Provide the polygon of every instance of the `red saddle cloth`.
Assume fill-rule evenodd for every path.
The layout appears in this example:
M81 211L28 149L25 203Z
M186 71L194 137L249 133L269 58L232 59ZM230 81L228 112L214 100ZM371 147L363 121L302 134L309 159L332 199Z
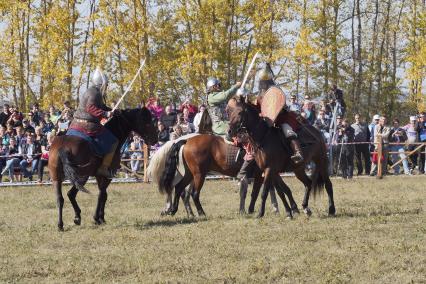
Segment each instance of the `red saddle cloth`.
M299 130L301 127L301 125L297 119L297 114L293 112L289 111L281 111L275 121L276 125L282 125L280 124L286 123L290 125L293 129L295 131Z

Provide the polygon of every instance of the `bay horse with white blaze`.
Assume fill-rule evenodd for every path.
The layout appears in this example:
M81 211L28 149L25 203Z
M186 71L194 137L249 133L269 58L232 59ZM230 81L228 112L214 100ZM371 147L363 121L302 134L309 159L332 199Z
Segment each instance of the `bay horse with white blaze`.
M298 133L299 139L302 144L302 148L304 159L304 163L296 165L291 159L290 149L289 145L283 143L283 134L281 129L274 127L269 127L264 119L259 116L259 110L252 104L245 102L244 98L232 98L228 104L228 111L230 119L230 134L233 136L244 134L248 135L250 143L254 146L255 152L254 156L257 164L264 173L264 188L262 194L262 205L259 213L259 217L263 216L265 209L265 203L268 192L272 185L272 177L276 176L279 172L284 172L293 171L298 179L305 185L305 193L302 205L305 213L310 215L311 211L308 206L311 189L315 193L323 189L324 185L328 196L329 206L328 211L329 215L335 215L335 210L332 184L329 177L328 168L328 161L326 145L321 133L317 129L310 125L303 125L301 129ZM315 168L311 179L305 174L305 165L311 161L315 162Z
M81 211L77 203L76 198L78 191L86 191L84 186L90 176L95 176L98 184L99 192L97 204L94 216L94 220L96 224L101 224L105 222L104 214L105 204L107 200L107 188L112 180L101 176L96 175L97 168L100 166L102 158L95 154L90 143L85 139L75 136L69 136L65 135L54 138L49 154L48 167L53 186L56 192L57 200L57 204L59 212L58 229L63 231L63 220L62 215L64 200L62 193L62 183L67 177L73 185L67 194L75 212L74 224L81 225ZM118 139L119 143L115 153L111 169L116 170L120 167L121 154L120 149L132 131L139 133L147 144L153 144L157 142L157 128L153 122L150 111L146 108L136 109L124 110L113 116L105 125L114 135Z

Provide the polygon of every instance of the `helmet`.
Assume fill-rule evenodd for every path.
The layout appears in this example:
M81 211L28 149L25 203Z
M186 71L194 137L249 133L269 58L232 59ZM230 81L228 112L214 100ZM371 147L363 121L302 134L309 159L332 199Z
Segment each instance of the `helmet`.
M210 93L211 92L213 87L217 85L220 85L220 81L217 78L211 77L209 78L208 78L206 86L207 92L208 93Z
M247 89L243 88L239 88L237 91L236 95L238 96L247 97L245 96L249 95L249 91Z
M260 69L259 76L259 80L262 81L266 81L273 80L273 75L269 69L265 68L261 70Z
M98 87L102 90L103 94L105 92L108 84L108 78L99 67L97 67L93 75L92 80L93 85L97 86Z

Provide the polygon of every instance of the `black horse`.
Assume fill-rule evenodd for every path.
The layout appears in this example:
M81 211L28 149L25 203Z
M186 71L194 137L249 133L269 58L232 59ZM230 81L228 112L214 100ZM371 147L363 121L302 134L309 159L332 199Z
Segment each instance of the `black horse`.
M95 155L89 142L82 138L75 136L68 136L64 135L56 138L53 142L49 154L48 166L53 186L56 191L59 214L58 226L59 230L63 230L62 210L63 210L64 199L62 195L62 183L66 177L70 180L72 187L67 194L75 212L74 224L80 225L81 221L81 211L76 200L76 196L79 190L85 191L84 186L90 176L95 176L98 184L99 192L98 200L94 218L97 225L105 222L104 215L105 204L107 199L107 188L112 180L96 175L96 171L101 162L102 157ZM112 169L117 170L120 166L120 149L132 131L139 133L147 144L152 144L157 142L157 128L153 122L150 111L146 108L138 109L124 110L113 116L105 125L117 138L119 142L112 164Z
M268 127L266 121L259 116L259 110L249 103L245 103L244 99L232 98L228 104L228 112L230 116L230 135L237 136L244 134L248 135L250 143L254 146L255 152L255 160L261 170L264 171L264 188L262 194L262 205L259 213L259 217L264 216L266 198L270 189L273 184L273 177L280 172L284 172L293 171L298 179L305 185L305 194L302 206L306 214L310 215L311 211L308 206L309 196L312 188L314 193L320 191L325 186L329 199L329 207L328 212L330 216L335 214L332 184L329 177L328 170L328 161L325 141L319 131L315 128L309 125L304 125L298 135L300 140L303 144L304 163L315 162L315 169L312 175L312 180L305 174L305 164L296 165L291 159L289 151L290 147L284 144L281 129L273 127Z

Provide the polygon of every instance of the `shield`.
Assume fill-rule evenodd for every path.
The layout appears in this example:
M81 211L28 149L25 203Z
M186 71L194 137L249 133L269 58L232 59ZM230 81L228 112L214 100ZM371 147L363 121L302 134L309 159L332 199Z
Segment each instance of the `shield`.
M276 119L278 115L285 105L285 96L283 91L279 87L273 86L267 90L263 96L261 104L261 115L267 122L269 126L272 126Z

